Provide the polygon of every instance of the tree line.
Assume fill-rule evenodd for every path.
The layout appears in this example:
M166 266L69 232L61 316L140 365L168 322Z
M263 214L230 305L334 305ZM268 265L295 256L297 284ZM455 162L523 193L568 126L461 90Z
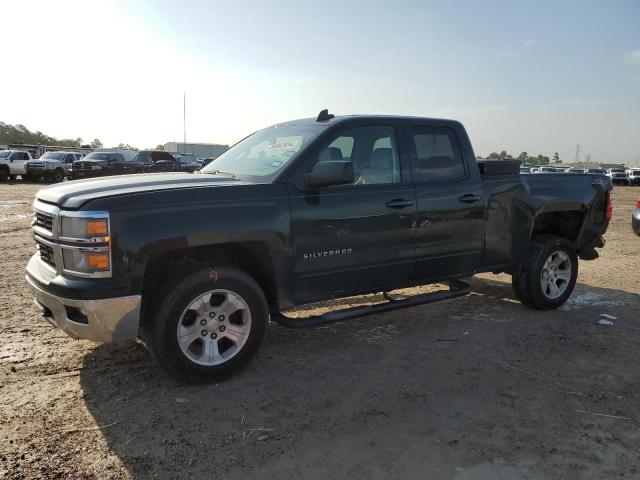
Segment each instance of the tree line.
M52 145L77 148L83 146L88 146L95 149L103 146L102 142L97 138L88 144L83 144L82 138L68 139L59 139L45 134L39 131L32 132L22 124L12 125L0 122L0 145L14 144L18 143L40 145Z
M547 165L551 163L558 164L556 163L561 163L558 152L554 153L553 157L551 159L547 156L539 154L536 156L531 156L526 152L522 152L516 157L514 157L510 154L504 150L499 153L495 152L491 153L485 158L495 160L502 160L515 159L520 161L524 164L543 165Z

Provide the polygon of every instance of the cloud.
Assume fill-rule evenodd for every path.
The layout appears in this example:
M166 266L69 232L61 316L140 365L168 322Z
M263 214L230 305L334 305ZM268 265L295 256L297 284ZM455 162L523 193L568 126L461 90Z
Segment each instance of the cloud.
M640 49L631 52L623 56L628 63L636 64L640 65Z

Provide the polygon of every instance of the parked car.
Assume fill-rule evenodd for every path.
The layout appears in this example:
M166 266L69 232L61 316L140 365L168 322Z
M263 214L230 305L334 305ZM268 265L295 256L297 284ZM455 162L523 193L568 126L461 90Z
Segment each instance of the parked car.
M606 170L605 175L610 178L614 185L629 185L629 176L624 168L610 168Z
M144 165L140 162L135 161L136 152L131 150L119 150L102 150L93 152L84 157L84 158L73 163L71 175L72 179L78 179L114 175L137 173L142 173L144 170Z
M138 151L134 161L143 164L143 172L170 172L178 170L178 166L175 158L171 153L164 151L157 150L153 151L150 150Z
M548 166L542 166L538 168L535 173L558 173L556 169L556 168Z
M631 185L640 185L640 168L630 168L632 169L627 169L627 172L630 186Z
M199 168L202 168L212 162L216 158L198 158L196 162L197 162Z
M638 235L640 235L640 199L638 199L632 213L632 227L634 232Z
M175 157L178 164L178 171L192 173L201 167L200 166L194 156L189 154L185 155L178 154L174 154L174 158Z
M23 176L26 174L25 165L26 162L32 159L31 153L20 150L0 150L0 182L9 179L15 179L19 175Z
M236 144L197 174L173 173L100 178L48 187L36 193L33 233L39 250L27 263L27 282L45 318L71 336L104 342L142 337L162 367L179 380L193 383L212 382L235 373L255 355L271 320L289 328L307 328L373 313L419 305L468 294L471 287L461 279L482 272L509 272L517 298L528 307L543 310L559 308L572 293L578 272L578 259L596 259L611 216L611 199L606 180L599 176L519 175L519 161L477 161L463 125L455 121L409 117L361 116L334 117L324 110L317 118L288 122L258 131ZM445 281L450 289L304 318L292 318L284 313L295 306L330 299Z
M577 167L571 167L564 172L566 173L581 174L586 173L586 169L585 168Z
M76 152L54 151L47 151L39 159L26 161L25 167L26 173L24 177L29 181L37 181L43 178L47 181L58 183L63 181L65 177L71 176L71 169L73 162L82 158L82 154Z
M600 168L586 168L584 172L585 174L598 175L606 176L606 172L604 169Z

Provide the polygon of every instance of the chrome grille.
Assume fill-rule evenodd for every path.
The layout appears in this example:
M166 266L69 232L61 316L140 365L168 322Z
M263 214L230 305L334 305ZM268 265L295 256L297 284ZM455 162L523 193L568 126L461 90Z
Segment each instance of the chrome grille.
M54 267L56 267L53 248L47 245L36 240L36 242L41 259L46 263Z
M89 162L74 162L73 167L74 170L92 170L93 168L92 164Z
M44 229L51 232L53 228L53 216L45 214L40 212L35 212L35 225Z
M27 163L26 166L26 170L29 171L36 171L41 172L45 170L45 165L42 163Z

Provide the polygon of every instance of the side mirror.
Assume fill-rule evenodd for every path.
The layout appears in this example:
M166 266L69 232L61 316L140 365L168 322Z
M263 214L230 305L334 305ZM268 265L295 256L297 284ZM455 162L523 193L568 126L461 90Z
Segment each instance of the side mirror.
M310 172L305 175L305 180L307 185L313 187L325 187L334 185L351 184L355 181L353 166L352 161L334 160L329 161L318 161Z

